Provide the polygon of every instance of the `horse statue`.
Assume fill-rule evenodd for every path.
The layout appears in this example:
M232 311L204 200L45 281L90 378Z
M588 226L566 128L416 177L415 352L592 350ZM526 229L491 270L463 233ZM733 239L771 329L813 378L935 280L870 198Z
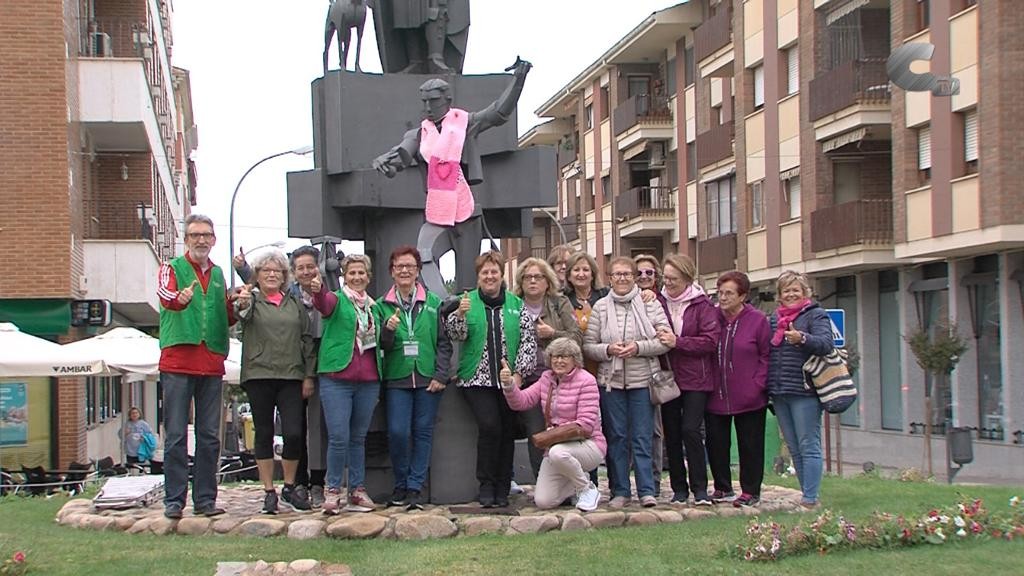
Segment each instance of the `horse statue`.
M347 58L351 42L351 30L355 28L357 36L356 44L355 67L355 72L362 72L360 65L361 44L367 9L366 0L331 0L325 27L325 46L323 54L323 70L325 75L328 69L328 54L333 37L337 32L340 66L343 71L347 68Z

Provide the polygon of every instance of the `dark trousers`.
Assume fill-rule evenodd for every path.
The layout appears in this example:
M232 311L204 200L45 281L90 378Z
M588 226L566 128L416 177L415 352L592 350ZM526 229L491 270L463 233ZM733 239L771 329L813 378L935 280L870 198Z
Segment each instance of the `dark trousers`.
M194 404L195 446L192 485L192 498L194 506L199 509L215 505L218 491L216 474L220 456L220 439L219 428L221 419L222 393L222 377L162 372L160 377L163 385L163 409L165 431L164 448L165 506L183 507L186 500L189 477L187 449L187 437L190 409Z
M507 498L509 491L513 466L515 438L518 423L515 412L509 407L500 389L492 387L462 387L462 392L474 415L478 429L476 474L482 494L488 494L491 490L496 498Z
M303 430L304 410L301 389L301 381L295 380L261 379L252 379L242 384L249 398L252 410L255 433L254 451L256 459L261 460L273 458L273 444L275 407L280 414L281 427L284 444L281 457L285 460L299 460L302 454L302 447L305 443L305 436Z
M706 494L708 481L707 476L707 466L701 428L704 418L704 411L709 392L683 391L679 397L662 405L665 447L669 463L670 482L674 493L682 495L692 493L697 496ZM684 446L686 464L689 464L689 483L687 479L687 467L684 463Z
M730 462L731 442L731 427L735 423L738 447L741 492L759 497L764 473L766 407L757 410L734 415L717 415L708 413L705 418L709 459L715 489L727 492L732 490Z
M311 468L309 462L309 447L311 443L308 422L310 411L310 400L303 400L302 437L307 440L302 444L302 452L298 469L296 473L296 484L309 487L316 486L324 487L326 471L325 466L321 468ZM322 437L319 444L321 449L325 449L327 444L326 435L326 427L321 424L319 428ZM319 408L319 395L315 403ZM317 417L322 417L317 413ZM322 462L326 458L321 458Z

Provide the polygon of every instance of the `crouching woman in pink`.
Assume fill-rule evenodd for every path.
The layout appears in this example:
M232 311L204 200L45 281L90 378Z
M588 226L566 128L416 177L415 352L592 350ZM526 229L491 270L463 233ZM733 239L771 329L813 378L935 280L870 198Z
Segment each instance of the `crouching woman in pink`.
M587 438L583 440L563 442L550 447L544 457L539 470L534 497L536 506L542 509L554 508L567 498L576 496L576 507L582 511L591 511L597 508L600 497L598 489L591 481L588 473L599 465L606 453L606 442L601 430L598 386L593 375L582 368L583 362L581 347L570 338L560 337L551 342L546 349L550 368L532 385L524 389L519 389L507 365L503 365L500 376L506 400L513 410L524 411L540 404L548 428L571 423L579 424Z

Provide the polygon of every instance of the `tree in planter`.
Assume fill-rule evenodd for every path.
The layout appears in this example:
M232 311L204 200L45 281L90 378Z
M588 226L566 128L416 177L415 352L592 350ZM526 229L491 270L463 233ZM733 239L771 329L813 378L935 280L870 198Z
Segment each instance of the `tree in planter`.
M949 386L949 378L967 347L955 324L937 325L932 329L920 328L906 338L918 364L926 373L932 376L930 386L926 390L925 455L929 477L933 475L931 447L932 426L936 416L934 397L940 383L944 386Z

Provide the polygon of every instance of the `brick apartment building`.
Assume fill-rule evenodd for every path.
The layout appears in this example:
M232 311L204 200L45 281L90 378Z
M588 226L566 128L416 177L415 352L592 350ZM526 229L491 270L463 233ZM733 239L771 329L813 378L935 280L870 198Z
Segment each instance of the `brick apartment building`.
M155 295L158 264L181 252L180 224L195 203L196 171L190 156L197 146L188 71L172 67L171 1L163 0L65 0L61 2L6 0L0 4L0 162L0 240L5 246L0 255L0 321L16 323L22 331L61 341L77 340L96 331L71 327L71 300L110 300L115 324L148 329L158 324L159 303ZM119 412L127 405L141 406L151 423L157 420L157 395L154 383L121 386L120 378L35 379L29 384L30 438L27 445L4 446L4 465L66 466L69 462L120 454L116 434Z
M512 259L543 254L564 239L598 257L601 267L615 255L687 253L696 260L702 284L713 291L716 275L734 268L747 272L755 285L754 301L767 311L773 307L774 280L783 269L803 270L815 280L817 296L826 307L846 309L846 341L860 353L860 401L841 417L844 461L849 465L871 461L890 468L925 467L922 448L927 380L902 336L954 322L969 345L948 385L936 390L934 471L944 477L945 426L973 427L975 461L959 477L1019 482L1024 472L1024 356L1014 352L1024 337L1024 152L1019 133L1024 124L1024 11L1012 0L695 0L654 12L536 110L547 121L522 136L521 145L557 145L560 176L558 206L536 214L534 236L506 243ZM957 77L961 91L953 97L907 92L890 83L884 66L891 51L909 41L935 44L933 60L913 64L914 72Z

